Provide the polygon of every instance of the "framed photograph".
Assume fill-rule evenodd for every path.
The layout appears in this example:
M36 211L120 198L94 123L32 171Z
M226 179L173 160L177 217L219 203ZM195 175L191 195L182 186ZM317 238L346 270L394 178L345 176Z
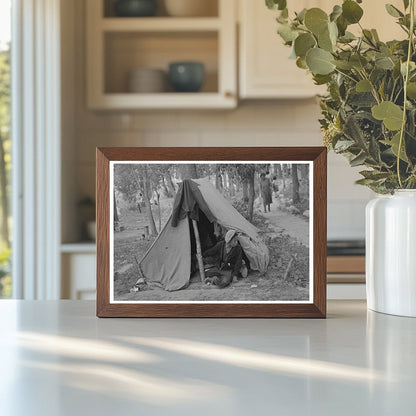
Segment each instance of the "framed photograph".
M97 317L229 317L262 318L283 317L322 318L326 317L326 149L321 147L168 148L97 148Z

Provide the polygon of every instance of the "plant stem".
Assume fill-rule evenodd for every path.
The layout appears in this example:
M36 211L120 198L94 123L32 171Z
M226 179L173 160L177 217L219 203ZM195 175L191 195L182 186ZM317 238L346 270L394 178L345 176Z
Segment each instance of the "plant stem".
M406 70L404 78L404 94L403 111L402 124L400 132L400 136L398 149L397 160L397 172L399 184L400 188L403 188L403 185L400 172L400 160L401 152L403 144L406 125L407 96L407 85L409 78L409 71L412 53L413 46L414 28L414 0L410 0L410 27L409 34L408 51L406 63Z
M378 94L378 93L374 85L369 78L366 73L364 68L362 66L362 71L360 71L360 75L361 75L363 79L367 80L370 85L372 94L378 105L379 103L380 105L380 100Z
M339 73L347 78L348 78L354 82L355 83L359 82L358 81L352 77L345 73L341 71L337 68L335 68L335 71Z

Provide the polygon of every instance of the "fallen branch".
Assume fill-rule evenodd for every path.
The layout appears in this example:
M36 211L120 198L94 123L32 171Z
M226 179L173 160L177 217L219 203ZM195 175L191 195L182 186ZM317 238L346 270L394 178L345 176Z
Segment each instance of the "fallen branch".
M294 261L297 259L297 254L293 254L295 255L292 255L290 260L283 277L283 280L286 281L290 270Z

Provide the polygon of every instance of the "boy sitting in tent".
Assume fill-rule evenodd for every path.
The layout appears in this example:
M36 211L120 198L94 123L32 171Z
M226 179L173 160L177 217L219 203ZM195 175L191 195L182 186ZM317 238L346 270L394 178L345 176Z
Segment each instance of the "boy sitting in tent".
M219 242L211 248L207 250L203 253L205 268L206 282L214 284L222 288L229 286L234 279L234 278L239 279L243 277L247 277L249 265L249 261L238 241L238 236L236 230L230 230L225 234L225 239Z

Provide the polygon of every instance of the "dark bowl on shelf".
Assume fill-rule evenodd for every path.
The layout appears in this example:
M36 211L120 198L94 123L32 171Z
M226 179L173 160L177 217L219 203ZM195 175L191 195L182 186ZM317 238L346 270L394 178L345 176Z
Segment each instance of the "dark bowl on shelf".
M157 0L118 0L114 5L114 9L116 16L123 17L146 17L155 16L157 12Z
M169 79L171 84L173 88L176 92L198 92L201 88L204 82L205 78L205 68L203 63L199 62L194 62L186 61L184 62L174 62L169 65Z

